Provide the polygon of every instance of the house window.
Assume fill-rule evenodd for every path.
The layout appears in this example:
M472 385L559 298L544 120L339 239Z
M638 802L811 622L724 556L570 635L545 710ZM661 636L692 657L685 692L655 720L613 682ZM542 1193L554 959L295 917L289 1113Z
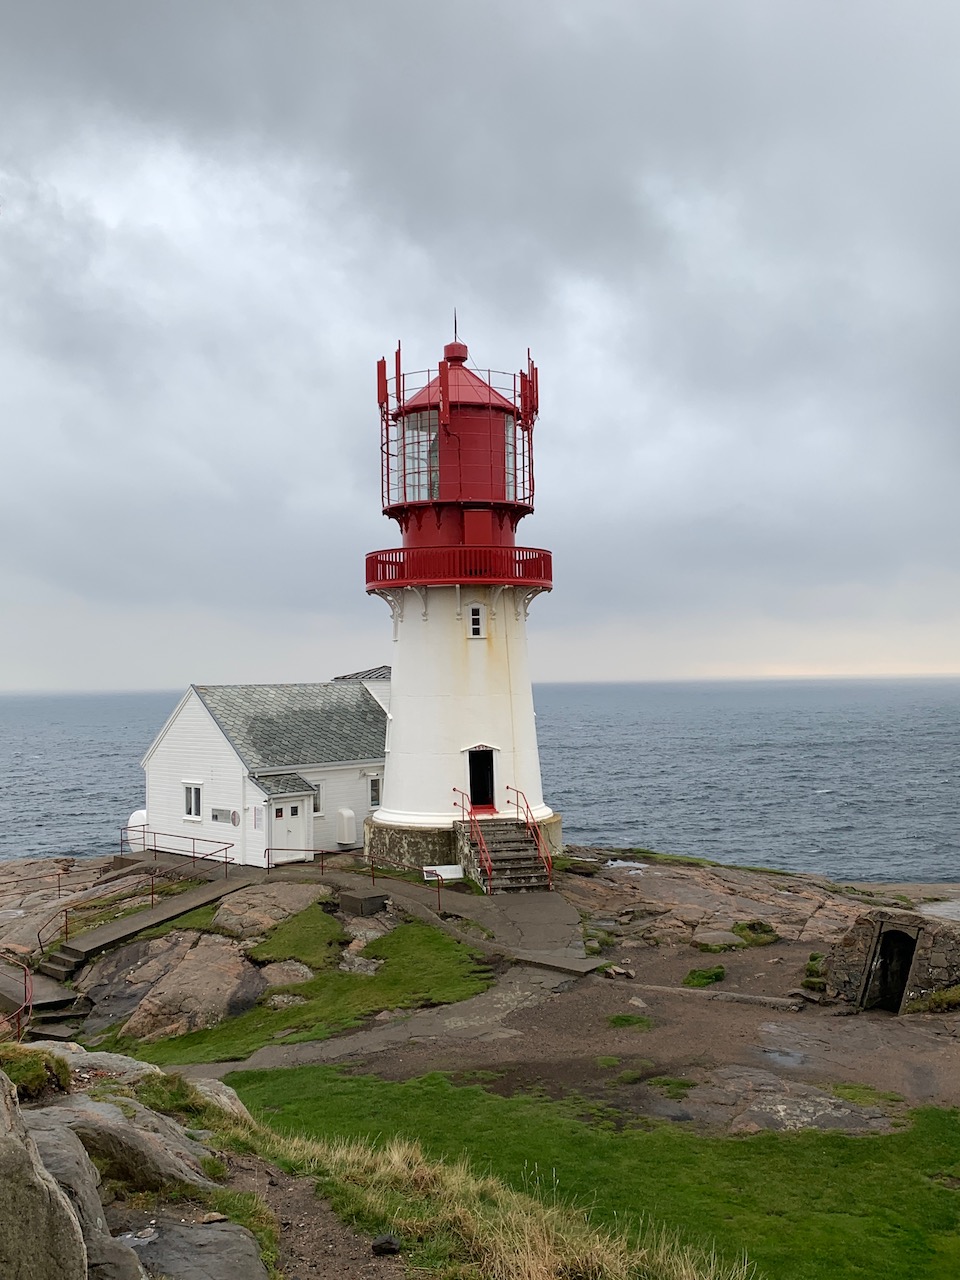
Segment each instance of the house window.
M369 808L374 809L379 808L381 801L381 778L378 776L373 776L369 778Z
M485 626L485 606L478 604L469 606L468 619L468 636L471 638L485 638L486 633Z
M299 813L299 805L290 805L290 817L297 817Z
M264 811L261 805L257 804L252 808L253 826L254 830L263 830L263 825Z
M200 821L202 817L201 800L201 785L195 784L184 784L184 817Z
M324 782L321 780L315 784L313 800L313 813L316 815L323 815L325 810L325 793Z
M282 819L284 811L283 812L283 807L275 807L275 819Z

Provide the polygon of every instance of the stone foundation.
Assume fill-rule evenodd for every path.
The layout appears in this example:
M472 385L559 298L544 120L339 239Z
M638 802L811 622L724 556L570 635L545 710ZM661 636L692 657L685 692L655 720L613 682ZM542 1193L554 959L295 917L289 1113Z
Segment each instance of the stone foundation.
M462 865L466 876L480 884L481 874L463 824L457 821L451 829L398 827L375 824L369 816L364 822L364 855L368 860L372 858L377 865L418 869L424 866ZM555 813L539 823L541 833L552 856L558 856L562 851L562 816Z

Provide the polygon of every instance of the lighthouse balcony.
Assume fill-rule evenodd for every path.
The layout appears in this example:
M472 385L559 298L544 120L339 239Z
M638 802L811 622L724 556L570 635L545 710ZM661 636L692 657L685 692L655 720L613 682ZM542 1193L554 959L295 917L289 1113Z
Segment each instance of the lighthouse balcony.
M366 556L366 587L369 592L379 588L430 585L482 584L511 585L550 590L552 586L552 555L548 551L531 548L494 546L400 547L371 553Z

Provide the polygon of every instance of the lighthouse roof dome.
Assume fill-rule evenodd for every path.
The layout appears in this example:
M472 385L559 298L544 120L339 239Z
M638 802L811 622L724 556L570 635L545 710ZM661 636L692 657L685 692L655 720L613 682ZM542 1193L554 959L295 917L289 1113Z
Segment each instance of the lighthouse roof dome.
M517 409L513 403L494 388L482 377L465 367L468 351L466 344L458 341L445 345L444 356L449 363L449 404L489 406L515 415ZM408 413L438 407L440 400L440 380L438 375L419 391L407 400L399 411L399 417Z

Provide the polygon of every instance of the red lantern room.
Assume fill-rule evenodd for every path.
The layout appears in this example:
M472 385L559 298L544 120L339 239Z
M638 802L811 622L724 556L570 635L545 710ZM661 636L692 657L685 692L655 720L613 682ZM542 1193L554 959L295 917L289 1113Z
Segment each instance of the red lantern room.
M378 362L378 395L381 413L382 495L384 514L397 521L403 533L403 548L373 552L365 558L368 593L388 587L446 585L466 582L549 590L552 585L552 557L548 551L515 546L517 523L533 510L532 432L538 409L537 369L528 356L527 370L513 375L467 369L467 345L456 341L446 344L438 369L410 374L402 372L400 348L396 350L394 375L388 378L386 359Z

